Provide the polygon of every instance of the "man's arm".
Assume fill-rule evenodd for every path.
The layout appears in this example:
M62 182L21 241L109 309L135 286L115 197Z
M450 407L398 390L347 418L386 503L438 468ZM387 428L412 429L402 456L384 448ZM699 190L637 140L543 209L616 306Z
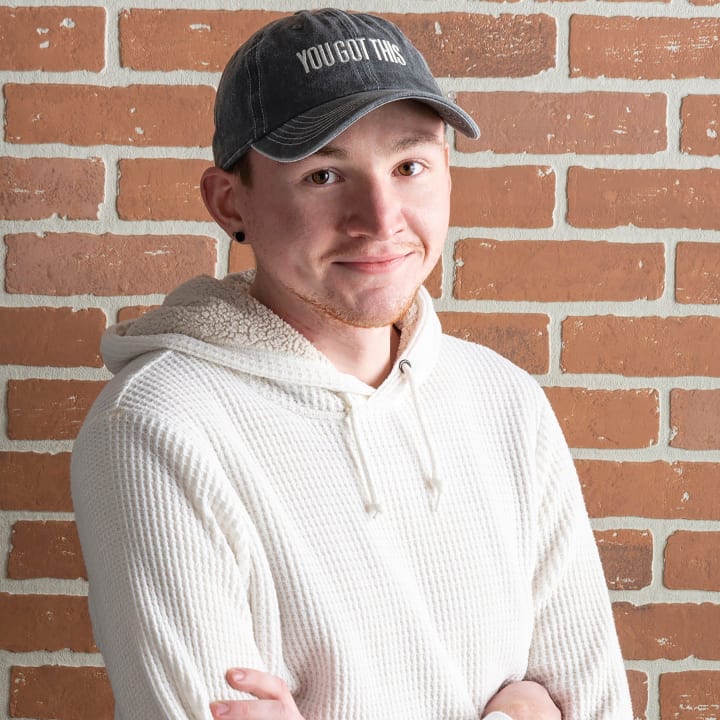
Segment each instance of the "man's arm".
M540 495L537 502L535 571L533 580L534 628L526 679L534 680L546 687L560 707L564 720L631 720L632 713L626 675L614 625L605 579L572 459L552 409L542 395L541 418L536 450L537 482Z
M72 470L73 496L90 583L90 602L95 637L104 657L121 718L210 719L209 701L228 693L223 679L225 668L241 663L279 673L282 669L279 643L265 633L266 657L261 656L254 639L255 621L250 612L250 602L258 588L250 588L249 579L259 554L252 552L253 538L249 522L207 439L196 432L118 410L109 410L84 427L74 449ZM262 587L263 597L274 597L272 588ZM275 667L265 667L269 656L278 658ZM235 699L247 696L233 692Z

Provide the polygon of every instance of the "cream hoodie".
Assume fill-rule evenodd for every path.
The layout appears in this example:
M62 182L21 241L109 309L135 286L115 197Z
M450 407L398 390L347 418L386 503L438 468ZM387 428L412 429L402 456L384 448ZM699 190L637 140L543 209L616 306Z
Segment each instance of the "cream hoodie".
M159 310L109 329L101 345L106 364L115 375L93 407L76 442L72 466L73 497L89 577L92 620L116 696L116 717L125 720L208 719L211 700L244 697L225 686L224 673L230 667L256 667L283 677L306 720L474 720L503 683L525 677L543 683L562 707L564 720L631 720L630 700L601 568L570 455L543 392L528 375L486 348L443 335L424 289L402 326L401 347L391 374L377 390L337 370L315 347L248 294L251 273L217 279L198 277L171 294Z

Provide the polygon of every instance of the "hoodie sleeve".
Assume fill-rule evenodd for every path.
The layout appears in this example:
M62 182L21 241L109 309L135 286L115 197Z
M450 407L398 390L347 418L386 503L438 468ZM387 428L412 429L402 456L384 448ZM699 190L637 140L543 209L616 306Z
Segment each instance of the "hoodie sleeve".
M604 575L571 455L552 410L543 395L540 428L536 453L539 493L535 570L533 581L535 621L527 678L543 684L561 709L563 720L633 720L626 674L616 633Z
M262 630L266 647L279 649L274 658L262 657L255 641L258 619L252 617L253 598L261 591L266 610L275 596L261 565L264 559L253 536L253 529L206 438L113 408L95 416L83 429L74 447L72 462L72 492L84 557L88 571L90 607L96 641L104 657L116 702L116 717L123 720L210 719L209 703L214 700L248 697L230 689L223 678L228 667L246 666L269 671L288 679L281 664L279 638L272 638L272 617ZM265 587L256 587L256 576L264 578Z

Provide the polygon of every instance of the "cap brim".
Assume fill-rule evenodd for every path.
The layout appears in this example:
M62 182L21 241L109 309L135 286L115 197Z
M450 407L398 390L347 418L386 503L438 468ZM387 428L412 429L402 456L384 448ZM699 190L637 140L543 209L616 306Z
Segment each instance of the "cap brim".
M450 125L463 134L474 139L480 136L479 128L471 117L456 104L435 94L400 90L385 89L362 92L348 97L339 98L312 109L290 120L252 144L254 150L278 162L290 162L300 160L319 150L362 117L378 107L399 100L414 99L430 106Z

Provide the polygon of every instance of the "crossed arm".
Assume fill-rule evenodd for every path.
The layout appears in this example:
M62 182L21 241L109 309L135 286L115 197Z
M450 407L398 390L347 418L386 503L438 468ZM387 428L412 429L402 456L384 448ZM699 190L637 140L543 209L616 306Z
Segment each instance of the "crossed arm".
M222 701L211 703L213 717L223 720L303 720L291 694L285 683L280 679L270 674L254 670L232 669L226 675L227 683L235 689L255 695L255 699L236 701ZM494 711L504 712L514 720L561 720L561 713L544 688L538 684L527 680L508 684L493 697L483 711L482 718Z

